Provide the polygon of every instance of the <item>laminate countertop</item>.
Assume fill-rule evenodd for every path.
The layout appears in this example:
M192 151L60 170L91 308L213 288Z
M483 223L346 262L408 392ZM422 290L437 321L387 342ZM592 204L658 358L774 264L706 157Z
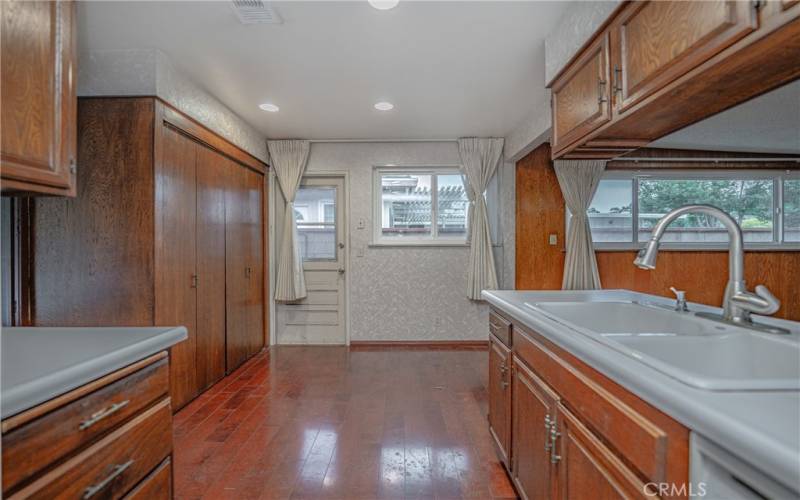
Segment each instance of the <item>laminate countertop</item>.
M5 327L0 334L0 345L2 364L0 368L0 413L3 419L28 409L161 351L187 338L186 327L175 327Z
M484 291L482 295L490 304L515 320L537 332L698 434L715 443L762 472L795 491L800 491L800 391L717 391L696 388L685 384L639 361L574 330L524 304L528 303L570 301L604 302L611 301L637 301L670 306L675 300L626 290L602 290L569 292L499 291ZM762 322L793 329L792 338L800 335L797 323L769 318L758 318ZM720 312L719 308L690 303L690 310L697 311Z

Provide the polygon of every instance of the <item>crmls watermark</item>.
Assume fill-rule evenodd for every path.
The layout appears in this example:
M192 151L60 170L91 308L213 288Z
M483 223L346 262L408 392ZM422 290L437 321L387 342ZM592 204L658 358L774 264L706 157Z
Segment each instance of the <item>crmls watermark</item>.
M686 483L679 484L673 483L659 483L652 482L644 484L643 490L644 496L653 497L659 496L664 497L690 497L688 498L704 497L707 493L705 482L700 482L695 484L691 483L687 485Z

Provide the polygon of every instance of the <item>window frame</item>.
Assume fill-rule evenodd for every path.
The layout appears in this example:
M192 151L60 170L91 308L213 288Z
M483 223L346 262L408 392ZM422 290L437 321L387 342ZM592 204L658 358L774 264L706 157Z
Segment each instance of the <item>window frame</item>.
M373 169L372 224L372 240L369 246L386 246L390 247L407 246L426 246L463 247L468 245L465 232L464 237L438 237L438 175L463 175L460 165L444 165L430 166L416 165L410 166L388 165L375 165ZM431 230L429 236L396 238L382 236L382 177L387 174L408 175L431 175Z
M670 180L711 180L715 179L726 180L760 180L771 179L773 183L772 209L773 217L773 237L770 243L744 242L744 249L756 251L800 251L800 242L785 241L784 228L784 180L800 180L800 170L752 169L700 169L696 170L678 169L652 169L650 170L608 170L603 175L602 180L631 180L631 207L632 227L631 242L593 242L594 249L598 251L623 251L638 250L644 247L647 241L639 239L638 217L639 213L639 183L641 179ZM660 244L660 249L676 251L712 251L728 249L728 243L679 243L666 241ZM565 206L565 228L568 232L571 216Z

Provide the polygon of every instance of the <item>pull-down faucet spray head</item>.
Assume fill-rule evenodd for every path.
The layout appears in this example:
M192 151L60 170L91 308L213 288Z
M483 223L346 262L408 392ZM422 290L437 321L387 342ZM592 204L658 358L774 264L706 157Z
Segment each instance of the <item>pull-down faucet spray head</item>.
M635 265L641 269L647 270L651 270L655 269L659 246L659 241L652 239L647 242L646 247L640 250L634 262Z

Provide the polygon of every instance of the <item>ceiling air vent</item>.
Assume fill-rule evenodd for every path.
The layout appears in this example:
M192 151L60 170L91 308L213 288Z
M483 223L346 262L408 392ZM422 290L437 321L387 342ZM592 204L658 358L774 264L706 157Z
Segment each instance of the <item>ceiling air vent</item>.
M282 19L268 2L260 0L232 0L233 7L236 14L242 24L282 24Z

